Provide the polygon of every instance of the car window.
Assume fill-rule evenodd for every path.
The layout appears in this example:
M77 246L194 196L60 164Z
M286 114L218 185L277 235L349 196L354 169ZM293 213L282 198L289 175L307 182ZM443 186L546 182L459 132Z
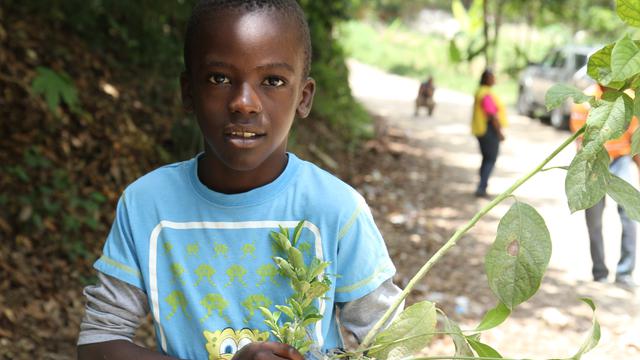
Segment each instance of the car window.
M553 59L552 67L557 68L562 68L565 66L566 62L566 58L563 54L559 52L554 60Z
M542 62L542 65L545 67L551 67L558 55L558 52L556 51L552 51L554 52L551 52L546 56Z
M575 54L574 63L574 68L576 71L586 65L587 61L587 56L583 54Z

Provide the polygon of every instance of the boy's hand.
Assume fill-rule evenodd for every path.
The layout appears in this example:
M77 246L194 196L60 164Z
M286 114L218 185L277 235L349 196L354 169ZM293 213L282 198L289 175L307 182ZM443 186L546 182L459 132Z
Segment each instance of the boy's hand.
M304 360L304 357L294 348L290 345L276 342L256 342L246 345L233 356L232 360L280 360L284 359L295 360Z

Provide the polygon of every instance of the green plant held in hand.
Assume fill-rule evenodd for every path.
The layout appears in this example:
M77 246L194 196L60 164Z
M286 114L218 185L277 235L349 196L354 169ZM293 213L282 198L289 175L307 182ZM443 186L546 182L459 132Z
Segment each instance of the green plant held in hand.
M496 307L488 311L475 329L463 330L431 302L425 301L413 304L397 316L386 329L382 329L415 286L442 257L486 214L503 200L514 197L513 192L537 173L551 169L545 167L555 156L582 135L582 146L569 166L555 168L566 170L565 188L569 208L573 212L591 207L608 194L625 209L630 218L640 222L640 193L636 188L609 172L609 157L604 147L605 142L617 138L627 130L633 116L640 117L640 42L625 36L614 43L606 46L591 56L588 62L588 74L605 88L601 100L585 95L581 90L564 85L556 85L549 90L546 96L547 107L551 109L562 104L570 98L579 103L588 101L592 106L585 126L568 138L535 168L490 202L452 236L417 272L394 303L369 332L355 351L333 357L375 358L388 360L431 359L504 359L499 352L481 341L481 333L504 323L517 306L536 294L548 265L551 253L551 237L543 219L533 207L516 199L514 203L499 223L495 240L485 257L485 269L490 287L498 299ZM291 308L303 301L310 304L313 300L298 293L309 279L309 273L294 266L297 256L295 251L289 251L288 234L282 230L275 238L288 255L287 260L275 258L278 265L288 274L297 293L290 302ZM433 335L437 334L436 327L438 312L442 318L444 333L452 337L455 349L451 356L421 357L415 355L427 346ZM640 27L640 2L635 0L617 0L617 13L629 26ZM600 326L594 315L591 328L583 343L575 354L566 360L577 360L597 345L600 339ZM632 136L632 156L640 153L640 128ZM595 312L596 306L590 299L583 298L584 302ZM301 308L292 316L299 318L305 311ZM637 95L633 98L628 95L629 89ZM271 316L272 323L276 325L277 316Z
M314 304L314 300L321 299L331 286L331 281L324 274L324 270L330 264L313 257L309 265L305 264L303 254L297 247L305 221L300 221L294 229L291 240L288 229L281 227L279 232L271 232L271 237L278 250L285 257L275 256L274 260L282 275L289 280L293 293L285 305L276 305L278 311L272 312L263 306L259 308L264 315L266 323L277 340L295 347L303 355L308 352L313 342L306 328L322 319L320 311ZM283 313L289 320L280 323L279 321Z

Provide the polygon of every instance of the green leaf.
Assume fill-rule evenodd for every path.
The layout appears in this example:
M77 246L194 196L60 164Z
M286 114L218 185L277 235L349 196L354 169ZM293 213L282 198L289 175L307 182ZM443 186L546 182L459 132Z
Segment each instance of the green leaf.
M305 265L303 256L300 250L292 246L288 250L288 258L291 265L296 269L305 269L306 267Z
M452 9L451 9L455 19L457 20L461 28L468 29L470 20L466 10L464 6L460 0L453 0L451 4Z
M295 316L292 309L290 307L282 305L275 305L276 308L289 317L289 319L295 319Z
M600 326L595 316L596 307L592 300L587 298L580 299L592 308L593 313L592 326L587 337L579 350L570 360L578 360L586 353L593 349L598 344L601 335Z
M616 0L616 11L618 15L623 21L632 26L636 27L640 27L640 3L636 0Z
M504 358L496 350L489 346L470 336L467 336L466 338L469 344L475 351L479 357L494 358Z
M631 152L631 156L633 156L640 153L640 127L634 131L632 137Z
M283 234L278 232L272 231L271 230L270 236L272 239L276 244L281 251L286 252L287 252L291 245L288 238Z
M462 55L456 43L455 38L454 38L450 40L449 47L449 58L451 62L456 63L456 64L461 62L462 60Z
M48 106L51 111L57 114L58 112L58 106L63 102L67 104L72 111L78 111L78 104L77 91L73 82L69 76L63 73L58 73L46 67L36 67L37 76L34 79L31 86L34 92L43 95Z
M300 237L305 221L303 220L304 221L300 221L296 226L294 230L293 236L293 240L292 242L293 246L297 246L297 243Z
M289 263L288 261L282 258L278 257L273 258L279 268L283 274L284 275L289 278L292 279L296 278L296 274L293 268Z
M373 346L377 345L382 347L373 349L368 353L376 358L389 360L400 359L413 354L426 347L433 336L435 330L436 320L436 310L433 303L426 301L421 301L410 306L400 313L396 319L392 322L388 328L378 334L374 341Z
M585 135L585 139L587 143L593 140L603 143L609 140L618 138L625 132L630 120L627 116L631 114L631 109L627 110L628 106L632 106L631 104L625 105L625 96L620 96L613 103L609 102L604 102L598 107L591 109L586 122L590 128Z
M303 323L302 321L302 326L305 327L315 324L315 323L323 318L323 316L318 314L319 315L312 315L305 317Z
M589 57L587 71L588 75L599 83L608 87L619 89L624 85L624 82L612 82L611 59L611 54L615 44L609 44L596 52Z
M580 90L572 86L567 85L563 84L555 84L548 90L545 96L545 103L548 111L549 110L556 108L565 102L569 98L573 98L575 103L581 103L589 101L589 100L594 97L586 95Z
M612 81L623 81L637 74L640 70L640 49L627 35L620 40L616 42L612 50L611 57L611 61Z
M493 328L499 325L505 321L509 316L511 312L503 303L499 302L496 307L492 309L487 312L482 320L475 330L478 331L485 331Z
M544 220L532 206L516 201L499 222L496 239L485 257L485 269L491 289L501 302L510 310L531 297L537 290L549 262L551 251L551 239Z
M574 158L569 168L565 181L565 191L567 195L569 208L572 213L576 211L592 207L604 197L610 176L608 168L610 159L606 150L599 144L592 143L582 149Z
M624 208L628 216L635 221L640 221L640 192L634 187L624 180L613 174L612 173L607 188L607 192L616 203Z
M449 335L454 343L455 348L455 352L454 357L472 357L473 353L467 341L467 338L463 334L458 324L451 320L445 315L440 311L442 313L444 320L444 328L445 332Z
M601 97L602 100L610 102L614 102L616 99L624 94L623 92L619 90L611 89L607 88Z

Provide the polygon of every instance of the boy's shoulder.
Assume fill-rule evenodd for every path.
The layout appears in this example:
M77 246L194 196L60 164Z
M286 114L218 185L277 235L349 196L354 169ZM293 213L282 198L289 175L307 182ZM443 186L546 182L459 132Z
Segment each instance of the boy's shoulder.
M355 203L361 203L365 200L358 191L350 185L333 174L321 168L315 164L305 160L297 160L301 162L299 177L299 181L303 182L303 186L310 192L317 195L319 201L328 202L338 200L343 203L351 200Z
M190 159L161 166L151 171L140 177L126 187L125 193L130 194L155 193L166 191L170 191L174 192L184 187L187 183L188 178L187 175L190 168L193 163L194 159Z

